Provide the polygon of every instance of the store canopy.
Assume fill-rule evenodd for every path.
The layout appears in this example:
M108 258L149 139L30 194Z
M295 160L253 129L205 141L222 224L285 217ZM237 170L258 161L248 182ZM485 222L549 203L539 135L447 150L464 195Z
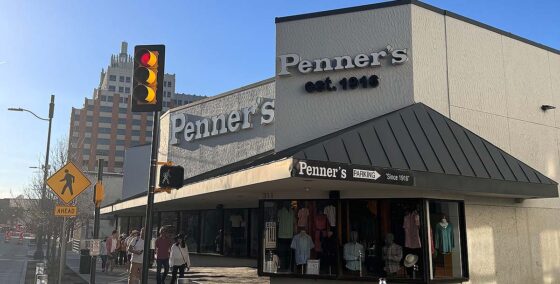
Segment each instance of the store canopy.
M404 170L412 173L414 180L414 186L428 189L447 190L468 193L475 193L526 198L558 197L557 183L536 170L445 116L421 103L417 103L404 108L300 145L289 150L294 159Z

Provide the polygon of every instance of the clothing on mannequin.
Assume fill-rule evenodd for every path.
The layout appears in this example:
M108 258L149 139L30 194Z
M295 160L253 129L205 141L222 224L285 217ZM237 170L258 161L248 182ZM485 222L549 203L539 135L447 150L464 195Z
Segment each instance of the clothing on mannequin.
M300 232L293 237L292 242L290 247L295 251L295 256L296 264L299 265L305 264L310 257L310 251L314 248L314 244L310 236L306 232L305 230L301 230Z
M413 211L405 216L403 223L403 228L405 232L405 247L410 248L421 248L421 243L419 234L420 224L420 219L419 215L417 211Z
M401 246L394 243L394 235L390 233L385 236L385 245L382 250L383 255L383 259L385 262L385 266L384 270L389 274L396 273L400 268L400 262L403 256L403 251Z
M440 222L436 224L435 235L435 247L440 253L445 254L449 253L453 250L454 246L454 240L453 227L451 223L448 223L445 217L443 217Z
M332 227L336 226L336 208L332 205L327 205L323 210L323 214L325 214L327 216L329 223L330 226Z
M243 227L244 225L243 221L243 217L240 215L231 215L230 218L231 226L232 228L236 228Z
M299 209L297 214L298 216L298 227L307 227L309 212L309 211L306 207Z
M282 208L278 210L278 221L279 223L278 238L292 239L294 232L294 211L290 208L282 207Z
M350 241L344 245L343 252L343 257L346 262L345 267L352 271L360 271L363 257L364 257L364 247L358 241L358 232L352 231L350 234Z

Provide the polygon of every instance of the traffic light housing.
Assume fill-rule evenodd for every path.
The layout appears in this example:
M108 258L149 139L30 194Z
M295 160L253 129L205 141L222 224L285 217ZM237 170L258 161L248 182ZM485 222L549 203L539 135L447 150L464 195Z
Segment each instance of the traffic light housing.
M164 76L165 50L165 45L137 45L134 51L134 69L132 91L132 112L147 112L162 111Z
M96 206L96 207L100 207L100 205L103 200L105 196L104 191L104 187L102 182L100 181L98 181L94 186L95 190L94 191L94 202Z
M174 188L178 189L183 186L184 176L184 169L180 166L176 166L164 165L160 167L159 184L159 188Z

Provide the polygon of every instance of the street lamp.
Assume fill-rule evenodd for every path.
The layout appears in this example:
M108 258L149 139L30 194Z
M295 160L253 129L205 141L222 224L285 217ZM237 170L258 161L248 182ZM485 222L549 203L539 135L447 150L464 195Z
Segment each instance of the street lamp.
M50 141L51 136L51 132L52 120L54 112L54 102L55 96L51 94L51 98L49 106L49 110L48 119L40 117L31 111L26 109L20 108L8 108L9 111L17 111L22 112L24 111L30 113L40 120L48 121L49 122L45 161L42 191L41 190L40 208L44 211L44 204L46 192L46 182L48 173L49 163ZM43 229L44 224L42 224L38 226L37 239L37 243L36 250L34 254L34 259L44 259L43 244Z

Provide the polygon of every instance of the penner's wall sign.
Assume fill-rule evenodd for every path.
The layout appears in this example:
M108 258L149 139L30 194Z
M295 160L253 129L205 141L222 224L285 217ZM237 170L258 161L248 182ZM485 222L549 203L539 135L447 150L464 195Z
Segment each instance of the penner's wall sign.
M328 162L307 160L294 160L291 176L295 177L314 178L337 180L354 181L386 184L403 185L410 186L414 185L414 177L411 171L369 166L352 165Z

